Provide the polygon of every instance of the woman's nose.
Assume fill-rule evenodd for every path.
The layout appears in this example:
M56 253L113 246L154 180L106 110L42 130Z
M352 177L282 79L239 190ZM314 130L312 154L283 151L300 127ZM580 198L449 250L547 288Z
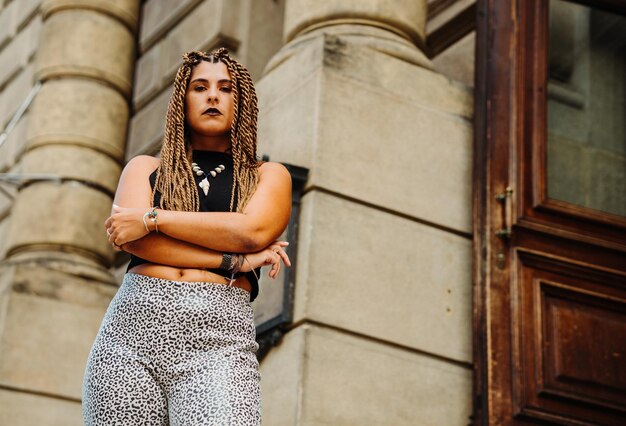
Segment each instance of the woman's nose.
M213 101L217 102L218 100L217 90L213 89L209 89L208 92L208 102L213 102Z

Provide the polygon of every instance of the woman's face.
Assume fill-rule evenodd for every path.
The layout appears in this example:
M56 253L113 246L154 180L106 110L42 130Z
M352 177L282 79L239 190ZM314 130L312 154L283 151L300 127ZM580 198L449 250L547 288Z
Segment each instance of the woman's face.
M231 129L234 113L233 86L227 66L223 62L213 63L202 61L193 68L185 97L185 108L186 122L192 132L200 136L219 136L227 134Z

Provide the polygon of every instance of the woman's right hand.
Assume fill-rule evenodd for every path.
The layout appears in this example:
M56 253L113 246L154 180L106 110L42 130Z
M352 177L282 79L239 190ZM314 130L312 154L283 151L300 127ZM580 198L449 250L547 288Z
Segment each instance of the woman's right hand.
M284 241L276 241L264 249L258 252L245 254L240 272L248 272L259 267L268 265L272 265L271 269L269 273L270 278L274 279L280 271L281 263L281 259L285 264L287 266L291 266L290 260L284 249L289 243Z

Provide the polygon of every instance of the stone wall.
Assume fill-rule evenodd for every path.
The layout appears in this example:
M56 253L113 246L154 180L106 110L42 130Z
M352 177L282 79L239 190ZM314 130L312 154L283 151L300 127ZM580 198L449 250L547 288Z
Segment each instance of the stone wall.
M47 8L32 0L0 1L0 118L2 128L38 77L49 78L27 114L0 149L0 172L54 170L70 180L104 182L97 191L80 184L68 186L73 200L99 198L98 215L105 215L122 165L135 155L158 153L173 76L184 51L224 46L250 70L259 93L259 152L269 154L271 158L311 169L302 202L294 324L279 346L273 348L261 364L264 423L275 425L323 424L466 425L471 411L471 171L473 39L472 33L431 61L420 51L426 32L426 0L389 2L377 0L322 2L307 0L147 0L141 3L140 21L134 25L132 13L114 8L114 19L99 0L75 0L74 5L90 3L90 7L62 13L84 23L87 12L95 27L84 26L87 33L109 18L108 28L125 36L135 31L138 50L125 78L114 70L80 67L80 57L62 57L69 65L50 52L37 52L38 46L62 34L62 27L49 18L57 0L43 0ZM126 267L127 256L106 250L100 220L81 210L58 230L23 225L35 202L26 190L16 194L20 220L11 221L11 199L0 193L0 259L13 246L32 253L39 261L0 271L0 424L80 425L80 387L86 355L107 306ZM70 123L47 119L85 101L81 89L93 88L112 125L102 128L83 126L85 119ZM36 199L46 193L51 206L64 194L52 186L36 189ZM91 176L88 169L74 169L83 152L100 174ZM73 218L79 223L89 221L92 231L78 236ZM74 126L60 138L59 122ZM106 113L110 109L125 112L118 120ZM47 235L43 249L36 235ZM15 228L7 247L7 228Z
M14 0L10 2L4 1L0 9L0 129L4 129L15 112L29 93L34 84L34 67L33 63L41 28L42 19L39 10L41 0ZM27 115L25 115L13 130L6 141L0 148L0 173L6 173L16 170L16 158L24 147L26 132ZM11 198L0 192L0 259L4 257L6 250L6 234L10 217ZM15 195L14 189L0 183L4 189Z
M15 0L2 6L1 14L4 45L2 52L2 127L27 96L34 82L42 83L27 113L1 148L2 171L18 172L23 177L42 173L55 178L27 182L2 202L3 211L12 212L2 222L2 261L0 265L0 424L23 425L81 425L81 385L87 357L107 305L117 288L107 270L113 259L113 251L106 241L101 224L109 213L123 158L134 64L134 34L137 24L139 0L118 0L105 2L98 0L44 0L37 2Z
M258 85L260 102L259 136L262 150L272 153L272 158L311 169L302 202L294 324L281 343L268 354L261 366L265 422L274 425L358 424L379 425L466 425L471 414L472 362L471 196L472 192L472 93L468 85L439 73L436 66L417 47L423 44L424 11L418 2L396 2L391 10L374 1L324 3L300 0L287 3L285 26L286 44L271 62Z

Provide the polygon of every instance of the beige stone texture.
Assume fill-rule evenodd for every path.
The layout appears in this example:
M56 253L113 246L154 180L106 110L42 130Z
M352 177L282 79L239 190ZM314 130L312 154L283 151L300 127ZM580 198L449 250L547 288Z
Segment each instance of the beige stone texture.
M15 13L13 17L14 21L17 31L20 31L27 22L37 13L40 6L43 0L17 0L15 7Z
M238 17L240 13L240 0L231 1L221 0L205 0L200 4L171 30L164 39L163 59L159 73L167 81L171 79L182 62L182 54L190 50L209 50L214 47L223 46L235 51L240 41ZM205 29L199 32L199 28Z
M247 12L241 20L247 31L241 46L237 52L244 61L246 67L250 73L254 82L258 81L261 77L265 66L271 58L282 46L284 14L286 0L248 0L243 2L243 7Z
M44 16L48 17L52 14L67 9L84 9L97 11L106 14L119 20L124 24L132 31L136 29L138 18L140 0L42 0L42 9Z
M8 43L15 34L17 25L16 24L14 17L17 2L13 2L5 6L0 8L0 48L4 47L6 43Z
M123 96L111 88L90 80L64 79L50 81L43 85L31 107L29 126L27 137L29 149L47 144L65 144L83 146L106 154L121 161L124 157L124 147L128 114L128 106Z
M163 57L163 47L164 43L160 42L154 46L140 57L136 63L135 72L135 82L133 88L133 105L135 111L141 110L147 103L157 97L163 83L163 79L160 73L160 62Z
M304 197L300 226L298 266L294 321L309 319L458 361L472 363L471 240L384 212L313 190Z
M45 80L65 76L77 76L95 78L113 86L125 96L130 96L134 61L134 38L130 30L119 21L108 15L88 10L78 9L60 10L49 16L42 30L41 38L45 41L45 48L38 50L36 78Z
M0 49L14 37L19 32L24 28L38 11L41 0L19 0L13 1L0 8Z
M27 173L47 173L70 179L74 179L92 184L108 191L111 195L115 193L121 169L119 162L106 155L93 149L68 145L42 145L26 153L22 160L22 170Z
M317 152L317 183L325 188L433 223L471 234L472 154L472 126L470 122L459 117L446 114L436 108L388 94L383 87L367 85L329 73L326 78L321 102L325 107L320 112L318 136L324 147ZM352 124L346 119L346 113L355 118Z
M36 49L37 42L41 28L41 18L39 17L31 20L27 27L21 30L0 52L0 89L23 68L28 64L29 60L33 55Z
M311 170L308 187L321 187L448 228L471 234L472 96L467 88L440 75L363 46L348 45L335 36L324 36L310 43L264 77L258 85L260 104L259 130L260 152L268 153L273 161L282 161L306 167ZM295 68L308 71L294 72Z
M130 128L126 152L126 161L139 154L151 154L159 150L165 126L165 121L168 103L171 93L171 89L165 90L136 114L132 118L130 122Z
M436 71L444 75L469 87L474 87L475 48L475 31L468 34L460 40L431 60Z
M12 198L8 197L10 196L14 197L18 190L13 186L8 186L4 187L3 185L2 189L4 189L8 195L4 193L0 193L0 220L4 220L6 216L10 214L10 209L12 202ZM0 243L4 243L6 239L4 233L0 237Z
M142 24L140 29L139 38L140 52L144 53L158 40L162 38L174 27L179 23L181 19L204 0L181 0L174 2L167 0L146 0L142 6Z
M271 59L266 66L264 74L268 74L276 67L302 51L307 45L319 43L320 40L324 40L324 50L331 54L326 56L325 60L332 62L337 56L345 45L362 46L392 57L398 60L427 69L432 69L432 63L423 52L411 41L393 32L374 26L362 24L336 24L329 26L321 26L297 37L282 47Z
M0 218L4 218L10 211L12 200L15 196L17 192L17 188L13 185L8 185L4 184L1 189L6 192L0 192Z
M471 370L417 353L330 329L305 324L289 332L278 347L267 355L261 366L263 398L263 422L274 426L291 425L395 425L418 425L422 426L463 425L468 424L471 411Z
M8 84L0 94L0 127L4 128L22 102L28 95L34 84L33 75L34 68L30 63L13 79Z
M285 40L290 41L297 36L318 26L325 26L340 23L356 24L363 23L369 25L378 26L397 33L416 43L422 43L425 39L425 27L427 8L427 0L398 0L394 1L366 0L341 0L332 2L311 0L289 0L287 4L284 28Z
M309 360L306 355L305 337L311 326L306 325L297 327L285 335L279 346L272 348L268 354L260 363L262 406L262 418L263 424L278 426L285 425L299 425L301 407L306 390L304 380L304 375Z
M45 268L66 274L81 277L90 282L95 282L110 285L116 285L120 283L114 280L108 268L108 263L104 263L101 259L86 256L83 252L76 250L72 247L60 247L53 244L28 246L26 250L15 251L5 262L10 265L26 265L26 269L32 265L37 266L45 265Z
M28 128L28 113L25 113L8 136L4 143L0 148L0 172L5 172L14 164L16 160L21 154L25 147L26 135Z
M2 185L2 189L7 193L0 192L0 219L1 219L10 214L10 211L13 201L17 195L18 191L18 187L15 185L0 183ZM15 165L7 170L2 171L2 173L16 173L20 171L19 166ZM0 244L6 243L6 232L0 239Z
M472 350L471 241L472 91L465 86L433 71L430 62L419 58L421 53L407 42L403 47L389 31L364 25L327 25L336 16L325 16L318 28L300 34L273 57L256 89L259 95L259 151L274 160L306 167L310 170L300 216L294 321L297 325L261 363L264 421L274 425L354 425L461 425L470 423L472 382ZM287 9L307 3L303 15L325 8L331 9L343 2L287 2ZM311 20L301 27L313 28Z
M16 392L0 389L0 424L14 426L31 426L35 425L56 426L83 426L82 413L81 405L79 401L74 401L54 398L35 394Z
M258 86L259 102L258 139L259 143L258 152L269 155L272 161L282 161L308 168L312 171L315 166L318 118L320 105L318 99L319 95L321 72L312 69L310 74L302 77L300 81L288 77L289 73L281 74L277 79L272 78L268 85L265 77ZM284 75L284 86L275 89ZM288 88L289 92L284 91Z
M6 245L7 239L6 239L8 228L11 218L11 216L6 214L5 211L0 211L0 258L4 258L6 254ZM7 198L3 195L0 195L0 205L4 203L4 198Z
M110 265L114 252L108 243L103 225L111 210L111 199L109 195L76 182L71 181L62 184L40 183L30 185L21 191L13 206L12 215L8 236L8 251L29 248L34 249L39 247L49 250L59 250L77 253Z
M100 284L69 274L31 265L22 265L10 268L2 268L3 279L0 286L0 296L3 309L1 322L0 383L7 387L54 395L58 397L80 400L82 383L87 358L107 307L118 287Z

